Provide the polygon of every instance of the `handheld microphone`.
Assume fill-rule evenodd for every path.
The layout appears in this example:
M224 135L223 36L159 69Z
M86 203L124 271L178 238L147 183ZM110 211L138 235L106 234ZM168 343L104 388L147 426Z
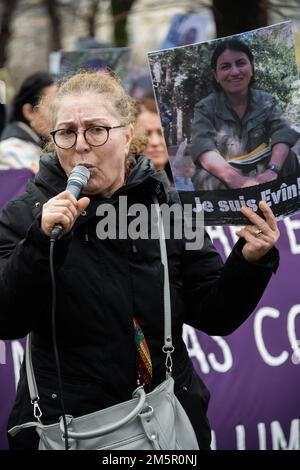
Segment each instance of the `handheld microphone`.
M68 179L67 184L66 190L70 192L76 199L78 199L82 190L86 185L90 177L90 171L85 167L81 165L77 165L71 172ZM50 239L55 241L61 233L62 229L62 225L55 225L51 232Z

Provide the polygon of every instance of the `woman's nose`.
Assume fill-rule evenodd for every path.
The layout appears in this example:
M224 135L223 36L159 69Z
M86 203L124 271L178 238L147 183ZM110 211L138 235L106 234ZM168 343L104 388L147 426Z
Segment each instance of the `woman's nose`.
M152 145L156 146L160 144L162 140L162 136L157 132L152 132L148 137L149 140L149 144Z
M83 132L81 132L77 134L76 149L76 151L81 152L88 151L90 148L90 146L86 140Z
M233 75L238 75L240 72L239 66L238 68L236 65L232 65L231 69L230 70L230 74Z

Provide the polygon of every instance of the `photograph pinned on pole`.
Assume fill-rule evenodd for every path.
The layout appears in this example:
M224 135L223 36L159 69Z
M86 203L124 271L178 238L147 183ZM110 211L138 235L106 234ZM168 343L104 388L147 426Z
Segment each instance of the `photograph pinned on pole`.
M111 47L104 47L69 51L59 51L52 54L51 60L53 64L53 71L57 74L59 78L63 78L76 72L81 69L105 72L113 72L121 81L124 87L128 89L130 85L130 80L129 76L130 72L132 57L132 50L128 47L113 48Z

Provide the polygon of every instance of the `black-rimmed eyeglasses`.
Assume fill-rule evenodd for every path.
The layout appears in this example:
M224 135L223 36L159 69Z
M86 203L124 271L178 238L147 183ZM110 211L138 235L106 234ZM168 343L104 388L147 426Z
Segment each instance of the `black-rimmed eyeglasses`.
M116 126L96 126L90 127L84 130L83 135L85 140L90 146L97 147L104 145L107 141L109 137L109 133L111 129L114 129L124 127L124 125L120 125ZM49 133L51 135L56 146L62 149L69 149L76 145L77 140L78 132L71 129L58 129Z

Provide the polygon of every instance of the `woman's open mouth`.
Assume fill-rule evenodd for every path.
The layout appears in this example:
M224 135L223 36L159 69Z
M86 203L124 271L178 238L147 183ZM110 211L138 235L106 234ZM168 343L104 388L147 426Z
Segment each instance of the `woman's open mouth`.
M79 163L79 165L83 166L89 169L95 168L94 167L94 165L93 164L85 163Z

